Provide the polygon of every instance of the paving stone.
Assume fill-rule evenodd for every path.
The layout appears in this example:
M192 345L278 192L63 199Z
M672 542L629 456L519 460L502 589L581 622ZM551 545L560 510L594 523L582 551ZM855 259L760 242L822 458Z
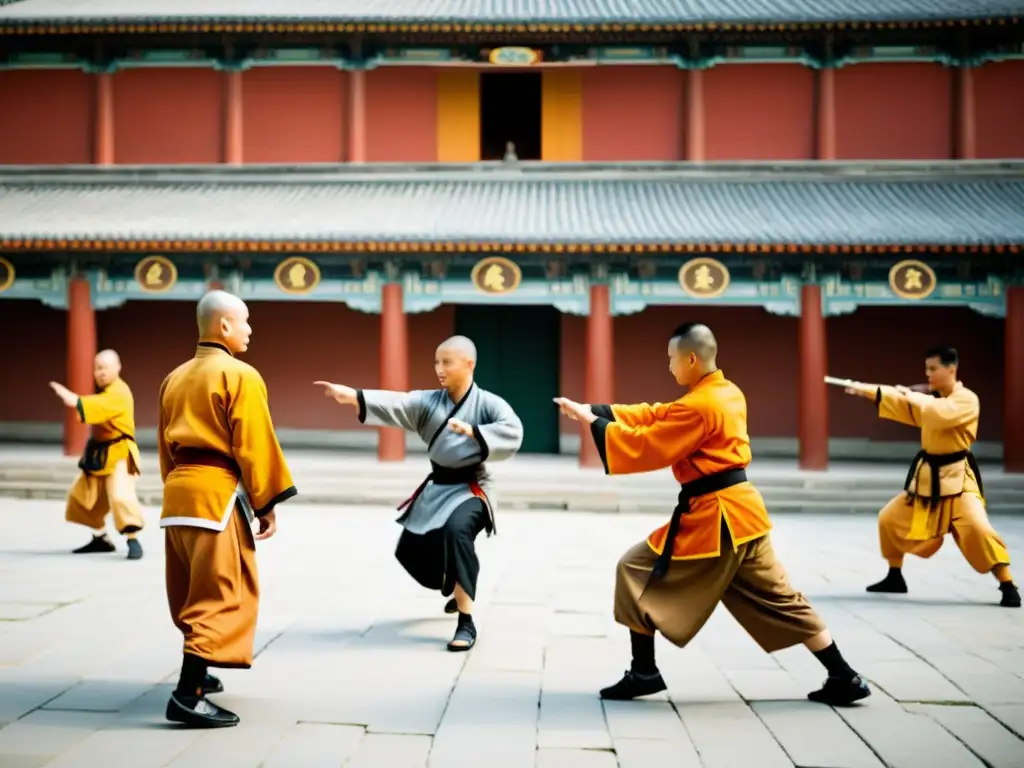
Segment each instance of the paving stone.
M537 740L539 748L570 749L609 749L613 745L601 701L596 695L554 690L545 684L541 698Z
M345 764L345 768L426 768L432 741L430 736L367 733L360 742L356 750Z
M905 662L885 661L874 661L857 667L858 671L899 701L925 702L932 701L966 702L970 700L968 696L932 667L919 659Z
M806 701L760 701L752 703L752 709L772 733L794 764L819 768L885 768L883 764L860 737L832 708Z
M535 768L616 768L619 764L613 751L607 750L565 749L544 748L537 750Z
M1008 729L981 708L970 706L905 705L908 711L924 714L930 717L962 742L991 768L1019 768L1024 762L1024 740Z
M293 768L298 765L304 768L333 768L342 764L357 750L364 736L364 729L359 727L309 723L298 723L287 733L262 763L261 768Z
M793 763L764 724L747 706L741 703L717 703L711 704L680 706L679 714L705 768L734 768L739 765L756 765L760 768L792 768Z
M7 767L6 758L16 755L46 757L47 761L86 738L94 732L105 727L114 720L114 716L108 713L78 712L54 712L43 710L37 710L0 729L0 765Z
M84 680L42 706L47 710L93 711L100 712L116 712L151 688L156 681L145 682L116 680Z
M925 765L931 768L981 768L984 764L979 760L959 741L929 717L891 708L873 708L865 705L861 707L837 709L838 713L874 751L889 768L920 768Z
M684 741L633 739L615 739L614 746L620 768L651 768L655 766L672 766L672 768L703 768L700 758L688 737Z
M603 702L609 733L613 739L636 739L682 741L688 741L686 731L676 711L669 702L638 700L636 701L607 701Z

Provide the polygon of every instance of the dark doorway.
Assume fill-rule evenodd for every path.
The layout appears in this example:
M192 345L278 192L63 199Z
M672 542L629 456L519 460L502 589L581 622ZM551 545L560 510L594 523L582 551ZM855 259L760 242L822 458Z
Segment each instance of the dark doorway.
M517 159L526 160L541 160L541 100L542 86L541 73L483 73L480 80L481 130L481 160L500 160L505 156L507 142L513 142Z
M551 399L559 395L561 317L557 309L549 306L481 305L457 305L455 315L455 334L468 336L476 344L478 352L476 380L481 387L503 397L519 415L524 427L524 437L521 452L555 454L559 453L559 413Z

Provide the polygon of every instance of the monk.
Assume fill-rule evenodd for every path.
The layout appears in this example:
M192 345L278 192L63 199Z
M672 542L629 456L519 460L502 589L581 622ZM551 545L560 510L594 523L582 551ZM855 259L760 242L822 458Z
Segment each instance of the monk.
M93 531L92 541L72 551L76 554L115 552L116 548L105 532L105 517L111 513L116 530L127 539L128 560L142 559L143 549L136 536L144 528L144 520L136 489L137 479L141 472L140 452L135 440L135 424L133 395L127 383L121 377L121 360L114 350L107 349L98 353L94 360L94 377L97 389L96 394L80 395L56 382L50 382L50 386L67 407L75 409L79 420L91 426L91 434L78 465L81 471L67 497L65 517L67 521L88 527Z
M366 425L398 427L417 434L426 443L432 471L410 498L398 507L405 512L397 520L403 527L395 555L407 572L423 586L453 597L445 607L446 613L458 612L457 629L447 648L452 652L468 651L476 643L477 631L472 615L480 566L474 543L480 532L495 533L496 497L484 462L505 460L517 453L523 440L523 425L508 402L476 385L473 378L477 356L476 346L465 336L453 336L436 349L434 366L440 389L403 392L356 389L324 381L314 382L339 403L356 406L360 421Z
M255 369L235 357L247 350L251 333L247 305L233 295L218 290L204 294L197 307L199 342L194 357L171 372L160 387L157 439L161 474L164 482L161 524L165 531L166 588L171 617L185 639L180 679L167 704L166 719L199 728L230 727L240 722L237 715L209 701L206 695L224 690L220 680L207 672L209 667L250 668L260 598L254 539L264 541L276 534L276 506L297 494L271 419L265 382Z
M847 388L846 393L874 400L880 417L921 429L921 450L912 460L904 490L881 510L878 521L881 554L890 566L884 579L867 587L869 593L905 593L909 590L901 570L906 553L925 558L933 556L942 546L945 534L950 533L970 566L980 573L992 573L999 585L1002 607L1020 608L1022 598L1009 570L1010 558L1005 543L991 525L985 508L981 471L969 447L977 440L980 409L979 397L957 379L959 360L957 349L940 345L925 352L926 393L915 388L862 384Z
M810 700L831 705L849 705L870 695L869 687L844 659L826 627L801 593L794 591L768 537L771 525L762 494L747 480L745 469L751 460L745 395L716 365L717 343L711 330L702 324L686 324L675 330L668 343L669 368L677 382L689 390L675 402L632 405L584 405L565 398L555 398L564 415L591 424L591 431L607 475L647 472L669 467L682 488L671 521L626 552L618 563L614 607L616 621L631 630L632 665L619 682L599 692L602 698L624 700L660 692L667 687L655 662L655 631L680 648L691 642L720 602L765 651L771 653L802 642L829 672L823 687L807 695Z

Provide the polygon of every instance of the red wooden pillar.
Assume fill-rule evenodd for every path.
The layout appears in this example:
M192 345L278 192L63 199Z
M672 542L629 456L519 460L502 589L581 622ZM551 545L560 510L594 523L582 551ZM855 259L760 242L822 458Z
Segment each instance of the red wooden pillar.
M1006 296L1005 349L1004 425L1003 430L1004 456L1003 463L1005 472L1024 473L1024 285L1009 285Z
M95 388L93 373L94 358L97 352L97 336L94 310L91 301L89 281L84 277L77 276L71 278L68 283L66 385L71 390L79 394L91 394ZM65 455L81 455L89 435L89 427L80 422L75 409L65 408L64 434L63 446Z
M956 69L955 73L954 102L954 158L966 160L975 159L977 155L977 138L974 81L972 68L963 66Z
M816 93L815 112L816 159L823 160L835 160L837 156L835 79L835 70L831 68L825 68L816 70Z
M590 307L587 321L584 396L586 403L612 404L614 396L614 376L613 359L614 353L613 330L613 318L611 313L609 284L605 283L595 283L590 286ZM581 446L578 463L582 467L603 467L590 431L590 424L582 424L581 429Z
M113 86L113 75L109 73L100 73L96 75L94 95L93 162L98 165L112 165L115 161Z
M349 73L348 84L348 122L347 126L348 154L347 158L349 162L366 162L367 158L366 135L366 72L362 70L354 70Z
M404 312L402 287L400 283L388 282L382 288L381 336L380 345L380 385L383 390L407 391L409 387L409 359L406 316ZM380 428L378 442L378 461L402 461L405 457L405 432L397 428Z
M228 164L239 165L243 163L243 117L242 72L237 70L224 72L224 99L222 149L224 162Z
M706 158L705 139L705 109L703 71L699 69L691 69L687 71L686 104L686 133L685 160L692 162L704 162Z
M801 313L799 323L799 336L800 372L798 392L799 403L798 408L799 464L801 469L824 470L828 468L828 421L827 386L824 382L824 377L827 373L827 350L825 320L823 312L821 286L816 284L804 284L801 290Z

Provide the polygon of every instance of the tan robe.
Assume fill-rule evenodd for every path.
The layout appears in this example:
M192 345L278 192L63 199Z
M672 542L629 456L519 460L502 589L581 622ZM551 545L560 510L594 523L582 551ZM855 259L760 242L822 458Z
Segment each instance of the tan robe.
M826 627L802 595L793 589L771 546L769 515L760 493L750 482L745 482L691 499L675 540L668 542L668 526L663 526L625 553L617 567L614 607L616 621L637 632L652 634L657 630L678 647L686 645L704 625L720 600L761 647L770 652L803 642L819 633ZM671 404L591 406L597 418L591 430L608 474L645 472L671 466L677 481L684 485L701 477L747 467L751 458L746 419L746 402L742 391L718 370L703 379L680 399ZM669 571L662 578L650 581L652 568L665 547L672 547Z
M939 497L933 498L931 466L926 461L916 460L909 485L880 511L878 523L881 554L893 567L901 567L905 553L926 558L931 557L941 548L945 534L950 533L971 567L980 573L986 573L1001 565L1009 565L1010 559L1004 542L989 522L978 480L965 458L939 468ZM954 454L968 450L977 438L980 403L976 394L957 381L955 389L948 397L939 398L923 393L904 394L891 387L879 386L877 400L879 417L920 428L922 450L932 455Z
M265 382L254 368L234 358L223 346L201 342L194 358L170 373L161 387L158 426L158 449L164 486L161 525L165 530L166 588L171 618L184 636L184 652L202 658L210 667L250 667L259 605L259 586L254 541L247 510L259 516L297 493L271 421Z
M133 535L144 527L144 519L135 488L141 465L139 450L134 440L135 429L133 397L129 386L119 377L99 393L80 397L77 406L79 420L92 426L90 443L101 443L128 436L133 439L122 439L109 445L102 469L81 472L70 490L66 502L65 520L99 530L103 528L107 514L112 514L116 530L125 535Z

